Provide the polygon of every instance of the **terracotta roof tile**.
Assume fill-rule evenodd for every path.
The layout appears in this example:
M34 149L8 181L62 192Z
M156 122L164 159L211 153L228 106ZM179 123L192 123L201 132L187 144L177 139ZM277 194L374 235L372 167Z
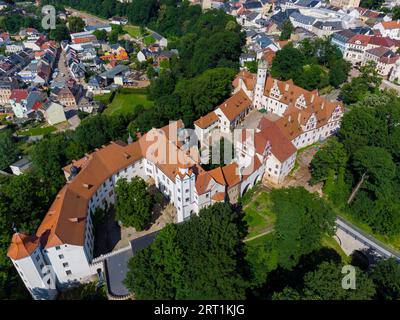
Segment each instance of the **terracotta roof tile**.
M14 260L17 260L30 256L34 250L38 247L39 243L39 239L35 236L29 236L25 234L21 233L14 233L13 237L12 238L10 246L7 253L7 256Z
M227 118L231 121L235 120L239 115L247 109L251 107L252 102L251 101L248 97L243 90L239 90L239 91L226 100L226 101L219 106L219 109L224 113Z
M194 122L195 125L203 129L205 129L212 125L213 123L218 122L219 119L215 112L213 111L195 121Z

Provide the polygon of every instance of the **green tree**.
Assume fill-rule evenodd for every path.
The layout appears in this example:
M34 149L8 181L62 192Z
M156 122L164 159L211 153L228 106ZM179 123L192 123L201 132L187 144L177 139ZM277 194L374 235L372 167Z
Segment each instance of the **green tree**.
M271 70L271 74L274 78L278 78L282 80L296 79L303 71L303 66L305 57L300 51L289 44L284 47L283 49L278 51L272 63Z
M329 80L328 76L325 71L322 67L316 64L310 64L312 65L307 65L303 67L302 73L295 78L296 84L308 90L312 90L325 87L329 84Z
M277 218L275 226L275 242L278 253L278 263L286 269L292 269L298 262L301 256L307 254L320 247L321 239L325 234L334 235L335 214L323 199L319 198L318 194L310 193L301 187L284 189L274 189L271 193L271 198L273 202L272 210L276 214Z
M359 178L365 173L367 177L367 187L371 187L375 190L375 187L379 187L383 184L389 183L395 176L396 172L396 168L391 156L385 149L379 147L369 146L364 146L355 152L353 158L353 166L356 173L357 171Z
M99 41L103 41L107 40L107 33L106 31L102 29L103 30L95 30L93 33Z
M320 148L311 161L310 165L312 178L310 183L315 183L323 181L328 178L328 171L332 168L334 174L338 172L340 168L344 168L348 160L347 152L342 144L334 137L328 140L327 143Z
M155 241L149 248L140 251L128 262L128 270L126 278L124 282L128 289L132 291L138 299L173 299L176 295L177 288L181 286L181 276L184 267L183 254L177 239L178 226L169 223L157 236Z
M3 170L9 167L10 163L11 164L18 159L18 149L17 145L13 139L12 137L12 133L9 129L4 131L0 131L0 170Z
M245 295L245 290L247 283L243 276L242 241L245 235L239 226L240 217L229 204L218 203L200 211L199 216L194 216L188 221L183 224L168 226L159 233L154 243L134 256L128 264L129 269L125 283L138 299L243 299Z
M385 259L379 260L377 264L372 268L371 277L375 284L377 291L377 298L387 300L400 300L400 266L394 257L389 259Z
M282 30L280 35L279 40L289 40L293 31L294 31L294 28L290 20L288 19L286 19L283 24L282 26Z
M116 202L115 206L116 212L116 219L122 222L123 226L131 226L140 232L151 220L152 214L151 210L152 206L152 198L143 179L139 177L135 177L129 182L125 179L118 180L116 187Z
M51 29L49 34L49 38L51 39L59 42L63 40L69 40L69 30L65 24L57 24L55 29Z
M119 34L117 30L112 30L108 35L108 41L112 44L116 44L118 41Z
M373 283L366 273L357 268L356 269L356 289L343 289L342 284L342 280L344 276L342 273L342 265L339 265L332 262L324 262L317 267L317 269L313 272L307 273L304 278L304 295L306 299L315 300L369 300L373 298L375 294L375 288Z
M75 33L84 31L85 24L84 20L80 17L71 16L70 18L69 16L67 21L69 29L71 33Z
M330 63L329 80L329 82L333 87L338 88L342 83L346 82L350 68L350 64L343 59L338 59Z
M399 6L395 6L392 10L392 15L393 13L392 20L399 20L400 18L400 8Z

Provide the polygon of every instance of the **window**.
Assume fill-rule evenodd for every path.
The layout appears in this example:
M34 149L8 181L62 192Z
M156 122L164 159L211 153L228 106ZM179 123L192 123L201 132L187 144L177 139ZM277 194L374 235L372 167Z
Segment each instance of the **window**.
M56 248L55 246L56 250L60 250L60 246L56 246Z
M64 255L62 253L60 256L59 254L59 259L64 259Z
M188 193L189 191L189 189L186 189L185 192Z
M63 262L63 267L65 268L69 266L69 263L65 262L64 264Z
M186 198L185 201L188 202L189 200L189 198Z
M71 275L73 273L69 270L67 270L66 273L67 275Z
M40 256L38 254L36 257L36 261L39 261L40 260Z

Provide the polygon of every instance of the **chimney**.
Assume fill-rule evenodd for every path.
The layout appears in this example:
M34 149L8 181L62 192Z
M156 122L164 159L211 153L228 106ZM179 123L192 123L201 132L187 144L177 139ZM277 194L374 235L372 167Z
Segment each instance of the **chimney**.
M300 123L301 116L301 112L299 112L298 115L298 123Z
M87 189L90 189L91 187L91 185L86 183L82 183L82 186Z
M321 105L321 110L325 109L324 108L324 101Z
M128 159L131 157L128 153L124 152L124 156L127 160Z
M292 119L290 114L288 117L288 122L291 122L291 118Z
M311 99L311 103L313 103L314 99L314 94L312 94Z

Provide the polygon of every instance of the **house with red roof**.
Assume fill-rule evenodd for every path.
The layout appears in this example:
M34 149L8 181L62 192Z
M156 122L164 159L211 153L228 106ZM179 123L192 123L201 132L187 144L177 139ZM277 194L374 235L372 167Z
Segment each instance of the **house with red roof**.
M376 69L380 76L386 77L389 76L400 56L400 55L387 48L383 47L376 47L365 51L365 56L362 65L365 65L369 61L375 61L377 65Z
M40 103L45 100L45 95L38 91L32 91L30 92L26 89L13 89L9 101L12 108L15 117L20 118L28 118L35 117L35 113L40 107Z
M382 36L400 40L400 20L395 20L393 21L382 21L374 25L373 28L374 29L378 30Z

